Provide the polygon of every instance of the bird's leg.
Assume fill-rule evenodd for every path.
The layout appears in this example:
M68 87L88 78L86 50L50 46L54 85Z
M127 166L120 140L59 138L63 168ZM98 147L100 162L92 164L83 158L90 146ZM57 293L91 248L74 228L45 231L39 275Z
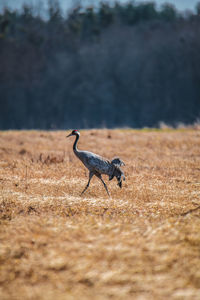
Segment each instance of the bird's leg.
M95 174L102 182L105 188L108 195L109 196L111 195L109 194L107 186L103 180L101 176L101 174Z
M82 192L81 195L86 191L89 186L91 180L94 174L91 172L89 174L89 178L88 182L86 186Z

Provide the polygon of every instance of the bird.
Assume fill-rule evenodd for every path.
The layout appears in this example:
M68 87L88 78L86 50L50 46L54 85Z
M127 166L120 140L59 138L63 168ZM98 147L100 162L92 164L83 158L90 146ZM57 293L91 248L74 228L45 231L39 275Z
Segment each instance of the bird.
M70 134L66 136L67 138L71 136L76 136L76 138L73 145L73 149L74 153L81 161L89 171L89 179L87 184L83 190L81 194L81 195L86 191L90 184L91 179L94 175L98 178L100 179L103 184L108 195L109 197L110 195L106 184L102 178L101 174L105 174L109 176L109 180L112 180L115 176L119 184L118 185L121 189L122 187L122 177L124 181L125 180L125 176L123 171L121 170L120 166L124 166L126 164L118 157L116 157L111 160L108 159L94 153L87 151L78 150L77 145L80 136L80 132L79 131L75 129Z

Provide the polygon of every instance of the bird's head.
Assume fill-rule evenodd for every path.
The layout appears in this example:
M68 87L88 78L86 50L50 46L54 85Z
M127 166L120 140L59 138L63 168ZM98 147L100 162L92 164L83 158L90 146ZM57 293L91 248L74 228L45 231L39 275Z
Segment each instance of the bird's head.
M67 136L65 137L69 137L75 135L80 135L79 131L75 129L76 130L74 130Z

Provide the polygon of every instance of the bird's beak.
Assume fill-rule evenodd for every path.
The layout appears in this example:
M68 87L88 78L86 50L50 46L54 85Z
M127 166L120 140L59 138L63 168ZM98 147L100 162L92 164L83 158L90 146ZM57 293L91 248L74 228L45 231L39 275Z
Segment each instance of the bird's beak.
M67 137L66 135L66 138L72 136L71 132Z

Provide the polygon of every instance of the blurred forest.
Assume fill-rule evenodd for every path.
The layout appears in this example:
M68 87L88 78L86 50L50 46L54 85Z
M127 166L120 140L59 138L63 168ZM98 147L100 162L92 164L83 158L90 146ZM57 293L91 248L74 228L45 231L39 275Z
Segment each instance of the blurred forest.
M179 123L190 124L200 118L200 2L194 12L178 12L171 4L165 4L158 10L153 2L138 4L132 1L123 4L117 3L110 5L102 2L98 7L73 7L65 17L57 1L49 1L48 16L44 18L40 13L35 11L33 7L25 6L19 11L12 11L6 8L0 14L0 129L55 129L105 127L157 127L161 121L174 126Z

